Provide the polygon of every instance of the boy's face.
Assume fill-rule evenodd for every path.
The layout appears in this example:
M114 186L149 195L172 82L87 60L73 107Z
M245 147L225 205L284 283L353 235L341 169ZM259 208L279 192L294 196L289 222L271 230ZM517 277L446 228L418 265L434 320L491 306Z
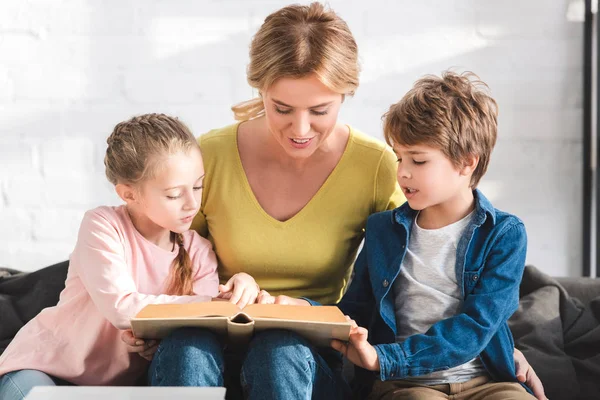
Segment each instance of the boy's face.
M443 205L459 198L464 194L470 192L470 168L462 169L455 166L439 149L424 145L416 145L410 146L395 144L393 148L398 160L397 180L411 208L417 210L423 210L430 207Z

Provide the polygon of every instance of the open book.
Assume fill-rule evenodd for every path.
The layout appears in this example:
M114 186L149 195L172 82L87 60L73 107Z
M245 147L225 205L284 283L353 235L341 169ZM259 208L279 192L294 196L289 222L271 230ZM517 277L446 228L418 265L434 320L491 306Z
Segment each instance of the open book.
M131 322L133 332L136 337L151 339L163 338L175 329L183 327L196 327L209 329L221 336L228 336L232 343L245 343L251 338L254 332L273 328L291 330L303 336L318 346L329 346L330 340L335 338L344 341L348 340L351 325L340 310L334 306L307 306L264 304L251 304L241 309L234 304L222 301L197 303L149 305L143 308Z

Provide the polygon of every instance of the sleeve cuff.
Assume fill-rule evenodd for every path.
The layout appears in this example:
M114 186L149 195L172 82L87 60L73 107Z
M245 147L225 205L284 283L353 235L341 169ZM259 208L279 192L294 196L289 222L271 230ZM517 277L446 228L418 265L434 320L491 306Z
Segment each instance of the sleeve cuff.
M322 304L318 302L305 297L300 297L300 299L302 299L308 302L312 306L321 306Z
M375 345L374 347L378 355L380 370L380 378L382 381L406 378L408 369L406 362L406 357L400 345L396 343L392 344L383 344Z

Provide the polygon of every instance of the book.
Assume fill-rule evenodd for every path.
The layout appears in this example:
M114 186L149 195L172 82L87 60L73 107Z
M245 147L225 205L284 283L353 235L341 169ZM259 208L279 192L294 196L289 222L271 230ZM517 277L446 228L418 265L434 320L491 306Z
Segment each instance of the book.
M351 326L341 311L336 306L307 306L268 304L249 304L241 310L237 305L223 301L180 304L169 304L149 305L143 308L131 321L131 325L134 336L145 339L158 339L163 338L176 329L184 327L193 327L210 329L220 336L229 338L231 343L240 344L247 343L255 332L270 329L284 329L296 332L318 346L329 346L332 339L336 339L344 341L348 340Z

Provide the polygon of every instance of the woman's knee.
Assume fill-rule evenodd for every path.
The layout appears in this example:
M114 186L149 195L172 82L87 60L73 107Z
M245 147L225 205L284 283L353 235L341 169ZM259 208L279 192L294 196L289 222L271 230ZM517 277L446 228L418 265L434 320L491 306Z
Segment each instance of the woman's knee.
M216 335L207 330L190 328L183 328L173 332L161 342L153 359L148 372L148 383L153 386L222 386L224 367L223 347Z
M250 343L242 368L244 371L261 370L265 367L272 369L280 365L288 366L282 370L288 369L293 366L303 366L303 370L308 370L310 366L314 361L315 355L310 344L302 337L290 331L284 330L267 330L257 334Z
M20 370L18 371L10 372L0 377L0 399L5 400L22 400L34 386L55 386L56 384L52 378L43 372L36 370Z
M182 369L193 369L209 365L222 371L224 367L223 352L223 346L215 334L207 330L194 328L182 328L173 332L161 341L152 361L152 365L159 363L170 368Z
M242 386L249 398L259 398L264 393L277 393L272 398L328 398L334 399L343 398L344 384L335 375L330 367L316 349L307 340L295 333L283 330L270 330L258 333L250 343L247 355L242 366L241 377Z
M195 328L181 328L174 331L160 342L158 351L164 351L168 349L171 352L177 353L180 355L191 352L196 352L199 350L211 353L222 353L222 345L215 334L208 330Z
M296 347L309 348L310 345L306 339L296 333L288 330L278 329L271 329L256 333L250 344L251 348L257 348L263 350L277 349L291 347Z

